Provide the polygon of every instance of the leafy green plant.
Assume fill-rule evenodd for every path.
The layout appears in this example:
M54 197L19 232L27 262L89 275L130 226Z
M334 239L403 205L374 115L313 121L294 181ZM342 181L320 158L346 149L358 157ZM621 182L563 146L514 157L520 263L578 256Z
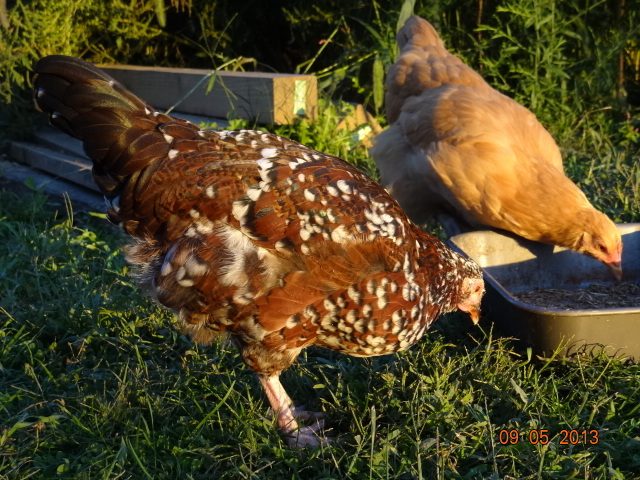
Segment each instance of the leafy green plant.
M321 98L318 107L318 117L314 122L304 118L291 125L278 126L274 128L275 133L295 140L319 151L335 155L359 167L373 178L377 178L377 170L373 161L368 155L366 147L346 129L340 129L339 125L343 119L353 113L354 106L345 102L331 102Z
M17 0L8 11L8 28L0 28L0 101L5 105L0 111L0 125L5 126L0 133L0 144L10 138L20 138L29 133L28 125L32 123L29 87L31 67L41 57L51 54L64 54L82 57L95 63L186 64L183 55L204 61L210 69L222 64L228 69L239 69L252 61L241 56L233 58L224 56L229 39L224 27L218 31L214 25L215 3L207 2L199 12L198 25L191 36L172 32L162 27L175 15L190 16L192 1L174 0L165 6L164 1L150 0L117 0L110 2L91 0Z

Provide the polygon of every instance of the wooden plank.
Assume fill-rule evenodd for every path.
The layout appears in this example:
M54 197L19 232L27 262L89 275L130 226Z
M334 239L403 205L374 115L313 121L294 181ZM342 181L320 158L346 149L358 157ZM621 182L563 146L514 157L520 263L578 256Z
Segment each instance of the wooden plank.
M95 191L99 191L93 180L91 171L92 167L91 163L88 159L84 159L58 152L45 147L23 142L12 142L10 146L10 156L18 162L29 165L36 168Z
M186 113L212 117L241 118L254 122L269 124L289 124L301 116L315 118L317 111L317 82L314 75L277 74L262 72L233 72L196 69L134 66L130 65L103 65L102 68L136 94L156 108L165 110L177 104L176 109ZM212 82L211 91L207 90Z
M14 182L23 184L27 182L34 187L41 190L50 195L56 197L60 197L66 192L71 199L74 207L74 211L79 211L78 205L86 206L91 211L105 212L106 208L104 198L102 195L65 181L55 178L48 174L14 162L4 160L0 160L0 176Z
M198 115L190 114L182 112L171 112L171 116L172 116L186 120L199 126L202 124L209 124L216 123L216 129L226 129L229 124L228 120L224 118L217 118Z
M34 134L35 139L40 143L51 148L63 151L77 157L86 158L82 144L82 142L52 127L45 127L37 130Z
M55 128L46 126L37 130L34 135L37 142L53 149L62 151L81 158L87 158L83 149L82 142ZM224 129L229 125L226 119L206 117L202 116L186 114L181 112L173 112L173 116L187 120L197 125L203 124L210 124L215 122L219 129Z

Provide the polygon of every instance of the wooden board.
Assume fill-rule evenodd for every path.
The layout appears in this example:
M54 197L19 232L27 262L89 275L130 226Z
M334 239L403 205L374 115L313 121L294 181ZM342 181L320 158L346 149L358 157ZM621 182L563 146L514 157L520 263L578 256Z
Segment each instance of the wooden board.
M87 158L81 141L72 137L56 128L49 126L45 126L35 131L34 136L38 143L51 148L71 155L80 158ZM185 114L181 112L173 112L173 116L187 120L197 125L207 124L208 125L215 123L219 129L225 129L228 125L228 121L224 119Z
M60 150L75 157L82 158L86 158L82 144L82 142L51 126L46 126L34 132L34 136L38 143L56 150Z
M18 142L12 142L9 153L10 157L18 162L32 167L35 175L36 170L48 173L58 179L62 179L92 190L98 192L91 173L92 163L85 153L82 142L50 126L39 128L34 134L36 143ZM186 119L196 124L210 124L214 121L221 129L229 125L225 119L206 117L175 112L174 116Z
M135 66L131 65L101 65L100 67L154 107L163 110L174 107L185 113L214 117L241 118L254 122L268 124L289 124L302 115L314 119L317 112L317 82L314 75L279 74L260 72L232 72L197 69Z
M171 112L172 116L186 120L199 126L204 125L208 129L212 129L211 125L215 123L215 128L220 130L225 129L229 126L229 121L225 118L221 118L207 117L199 115L190 114L182 112Z
M62 202L62 197L66 192L71 200L75 211L87 210L91 211L104 212L106 208L104 198L102 195L66 181L55 178L51 175L29 167L24 165L0 159L0 177L18 184L27 184L32 188L40 189Z
M91 163L88 159L75 156L71 156L42 146L23 142L12 142L10 148L10 156L18 162L29 165L34 168L50 173L54 175L95 191L99 191L93 180L91 171L92 167Z

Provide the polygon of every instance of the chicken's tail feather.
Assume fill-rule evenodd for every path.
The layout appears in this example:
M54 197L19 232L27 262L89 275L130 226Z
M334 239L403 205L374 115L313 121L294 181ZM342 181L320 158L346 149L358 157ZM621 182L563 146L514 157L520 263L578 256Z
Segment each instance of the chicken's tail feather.
M52 54L42 59L35 65L34 86L34 100L36 107L48 114L52 124L82 141L87 154L93 161L94 179L105 195L113 198L121 192L132 177L148 178L150 171L155 169L160 161L170 156L172 136L165 131L179 126L195 135L197 128L189 123L177 120L156 111L107 74L94 66L77 58Z

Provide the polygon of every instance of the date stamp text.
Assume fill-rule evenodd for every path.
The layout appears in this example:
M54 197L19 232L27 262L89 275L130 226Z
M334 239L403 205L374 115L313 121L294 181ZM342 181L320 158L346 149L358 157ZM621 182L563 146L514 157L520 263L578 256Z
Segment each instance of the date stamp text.
M498 442L503 445L515 445L521 443L528 443L532 445L545 445L552 441L555 436L549 429L533 429L528 431L524 431L517 429L502 429L498 431ZM594 429L563 429L558 432L557 437L559 445L597 445L600 441L600 434L598 430Z

